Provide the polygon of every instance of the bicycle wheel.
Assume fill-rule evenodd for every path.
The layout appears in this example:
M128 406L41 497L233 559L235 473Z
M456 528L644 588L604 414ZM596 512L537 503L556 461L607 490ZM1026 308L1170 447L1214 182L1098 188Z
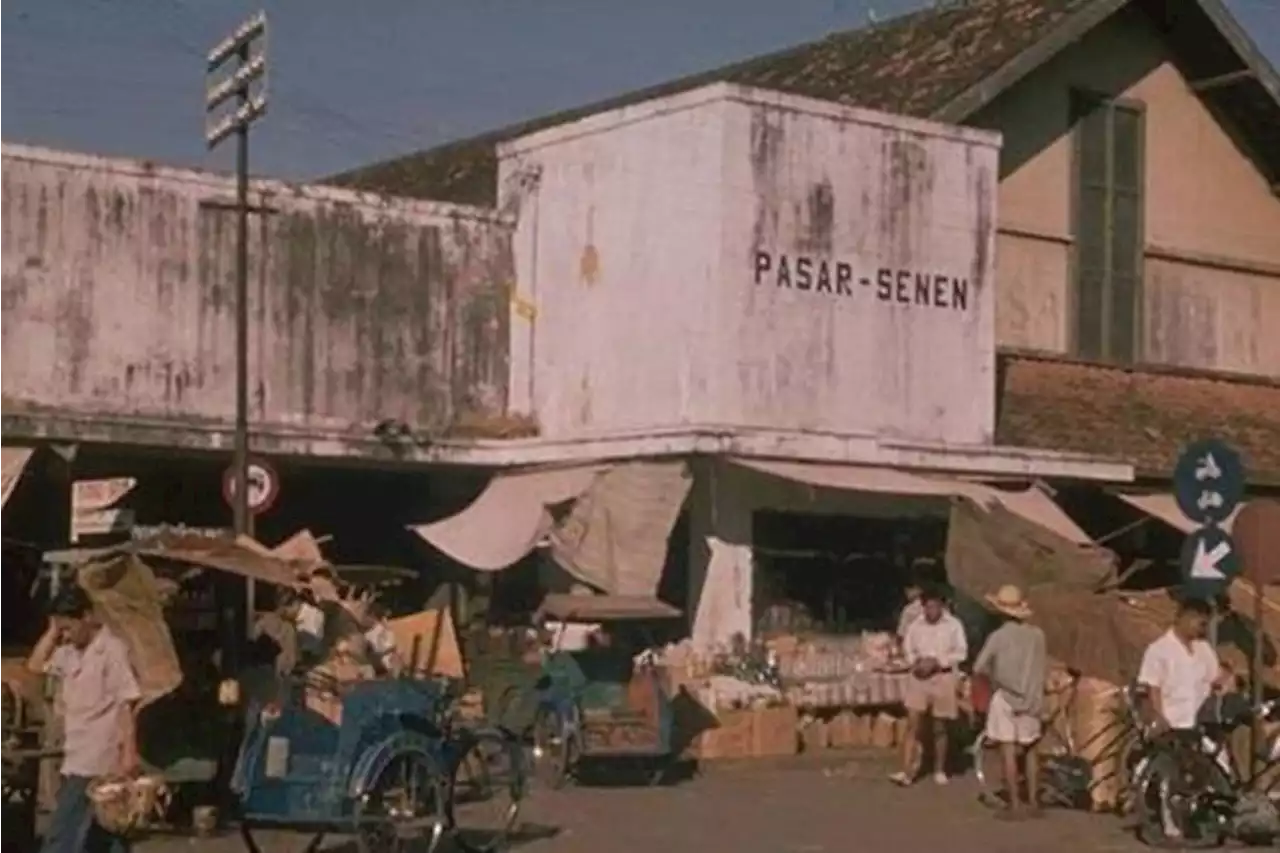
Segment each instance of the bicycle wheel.
M467 744L451 770L447 796L448 822L456 844L465 853L493 853L506 847L516 821L525 791L525 775L521 745L515 739L496 732L478 732L464 735Z
M1133 813L1135 808L1136 794L1135 788L1138 765L1146 754L1147 742L1136 729L1131 729L1125 733L1118 748L1119 754L1116 762L1118 777L1117 784L1118 792L1116 810L1119 815L1127 816Z
M990 741L984 733L979 733L972 744L971 751L973 762L974 775L979 787L979 801L991 808L1003 807L1009 803L1008 791L1005 783L1001 752L998 745Z
M1210 758L1191 747L1164 751L1156 755L1135 786L1134 806L1138 839L1150 846L1166 846L1173 844L1207 847L1220 846L1225 839L1226 827L1214 814L1213 810L1201 807L1205 799L1218 799L1232 790L1231 784L1219 766ZM1177 828L1178 834L1172 837L1165 827Z
M575 769L576 745L565 721L556 710L545 708L538 711L533 724L533 740L531 762L533 774L542 784L554 789L562 788L571 780Z
M1004 769L1002 752L999 744L992 742L984 732L978 735L973 744L972 751L975 777L979 785L979 800L993 809L1007 806L1011 800ZM1044 804L1064 803L1067 792L1060 792L1053 788L1052 774L1047 772L1049 763L1056 758L1063 758L1075 756L1067 739L1053 727L1048 727L1034 748L1040 761L1041 774L1037 799ZM1028 793L1024 790L1018 792L1025 802ZM1025 779L1020 777L1020 782L1025 788Z

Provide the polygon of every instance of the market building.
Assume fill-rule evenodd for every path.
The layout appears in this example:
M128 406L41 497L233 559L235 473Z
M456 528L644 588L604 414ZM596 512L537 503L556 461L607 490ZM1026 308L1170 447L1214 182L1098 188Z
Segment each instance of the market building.
M1280 167L1280 97L1275 74L1216 0L1169 5L1115 0L995 0L938 8L334 178L341 189L255 183L255 257L254 450L285 470L288 494L382 495L381 516L410 521L440 551L471 567L499 570L544 543L577 578L614 591L661 590L689 611L694 640L708 647L754 631L775 587L814 610L841 611L900 582L901 562L943 551L955 499L1029 520L1062 547L1082 549L1127 523L1125 499L1099 513L1100 483L1160 518L1173 456L1187 439L1216 433L1240 447L1257 489L1280 489L1280 348L1266 330L1280 319ZM6 147L6 242L27 248L5 254L5 445L69 445L110 450L111 462L67 478L124 475L126 452L210 459L206 492L213 493L231 441L230 227L219 227L231 183L194 173ZM799 552L866 556L886 582L835 593L796 588ZM423 492L480 495L458 516L415 502ZM288 530L288 498L261 522ZM51 200L78 205L48 219Z
M554 321L555 296L573 278L589 293L641 287L616 272L629 254L658 242L646 232L625 235L628 245L608 250L605 206L621 192L633 208L648 208L648 188L662 187L670 256L687 242L724 241L731 261L734 207L732 159L725 168L724 230L694 234L703 217L689 196L715 168L691 134L659 156L638 140L641 117L695 97L717 82L1000 133L998 184L993 195L992 288L933 287L953 274L883 257L862 272L874 294L840 290L841 251L804 232L805 220L851 217L839 179L826 188L818 175L830 153L811 137L787 136L790 176L811 186L789 188L764 226L791 229L792 245L761 244L737 254L741 272L829 318L840 300L869 295L903 312L927 310L962 325L970 291L979 317L990 298L991 383L949 385L992 418L987 424L940 415L865 426L860 415L890 411L871 391L893 368L882 359L862 380L834 432L859 426L878 434L876 453L861 453L820 422L802 423L809 401L798 395L769 410L796 434L771 438L770 459L821 464L826 487L890 492L855 481L866 469L832 466L837 463L1044 480L1087 532L1119 549L1175 553L1180 519L1168 494L1173 460L1186 441L1218 434L1241 448L1255 493L1280 487L1274 437L1280 433L1280 353L1266 330L1280 318L1280 255L1271 236L1280 230L1280 100L1276 74L1218 0L1166 4L1113 1L997 0L936 7L884 23L339 176L337 182L372 190L518 209L513 340L534 339ZM708 638L749 628L742 603L754 576L746 509L729 513L723 500L694 501L693 509L715 505L722 536L693 537L691 562L726 580L710 606L737 614L706 619ZM613 375L609 388L587 374L543 388L557 404L544 429L563 418L593 423L621 411L605 402L611 394L649 402L660 379ZM627 301L630 329L608 324L602 336L621 353L662 350L669 325L686 330L700 322L685 288L649 314ZM730 458L764 439L749 405L725 413L731 427L754 429L712 450ZM1122 500L1102 501L1089 479L1125 481L1128 471L1088 464L1071 451L1131 466L1136 485ZM758 327L749 335L756 351L738 350L740 381L777 382L757 354L772 339ZM749 142L763 158L779 137L763 119L755 129L724 132L724 151ZM944 344L913 351L912 372L945 371L956 351ZM643 285L647 295L678 276L660 248ZM946 450L894 447L904 428L923 429ZM1130 536L1111 536L1131 524L1135 509L1161 521ZM605 153L606 124L637 140ZM799 347L824 340L817 320L794 335ZM692 376L690 397L704 404L729 382L703 389ZM551 241L574 242L577 252L545 260ZM555 223L530 247L530 221ZM591 370L624 359L595 351ZM579 175L557 153L571 146ZM821 479L809 468L782 479ZM660 370L661 381L676 386L678 372ZM945 390L926 402L946 410ZM696 156L706 169L681 173ZM556 191L575 179L572 200ZM680 350L698 347L685 331ZM537 277L525 277L533 253ZM592 335L590 320L574 338ZM645 177L613 177L629 169Z

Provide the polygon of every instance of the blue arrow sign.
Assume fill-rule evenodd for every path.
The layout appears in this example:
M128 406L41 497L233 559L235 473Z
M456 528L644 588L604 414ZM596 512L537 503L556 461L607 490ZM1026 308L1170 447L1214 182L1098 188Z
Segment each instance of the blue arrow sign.
M1207 439L1191 443L1183 451L1176 464L1174 471L1175 497L1179 508L1187 518L1201 524L1219 524L1227 520L1242 500L1245 489L1245 472L1238 453L1226 443L1216 439Z
M1187 536L1181 554L1181 566L1184 591L1194 597L1207 599L1217 597L1240 572L1242 564L1238 551L1231 537L1219 527L1207 526L1195 531Z

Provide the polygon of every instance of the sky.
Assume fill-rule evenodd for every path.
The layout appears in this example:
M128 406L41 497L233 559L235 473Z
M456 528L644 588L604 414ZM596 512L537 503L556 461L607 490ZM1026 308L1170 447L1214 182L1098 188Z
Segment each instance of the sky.
M209 153L204 144L205 53L250 14L264 7L269 17L269 112L252 131L252 172L292 179L314 178L810 40L927 5L925 0L400 0L7 0L0 9L4 47L0 132L4 140L206 168L229 169L234 145ZM1280 0L1226 0L1266 55L1280 66Z

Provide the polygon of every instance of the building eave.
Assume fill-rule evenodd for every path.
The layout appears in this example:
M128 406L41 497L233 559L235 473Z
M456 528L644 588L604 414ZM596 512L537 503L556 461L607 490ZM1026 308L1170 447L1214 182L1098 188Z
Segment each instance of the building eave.
M250 440L252 452L267 456L300 457L379 467L458 466L500 468L678 456L726 456L838 464L871 465L993 479L1044 479L1131 483L1135 470L1128 463L1088 454L1017 447L949 445L865 436L707 426L572 438L454 439L384 442L366 428L305 428L278 426L254 426ZM117 419L44 413L33 415L6 413L3 417L4 442L49 442L158 447L193 453L230 453L235 435L229 423L190 423L137 419Z

